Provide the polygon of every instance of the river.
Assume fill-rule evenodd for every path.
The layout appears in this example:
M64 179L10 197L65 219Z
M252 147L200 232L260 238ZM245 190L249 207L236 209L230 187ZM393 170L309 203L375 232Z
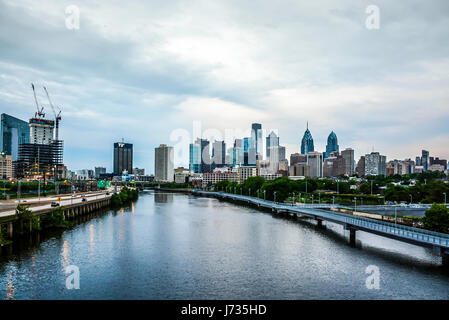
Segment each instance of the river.
M327 223L325 229L318 229L312 222L274 217L269 213L211 198L196 197L178 193L156 193L149 191L141 194L140 199L125 209L103 211L65 231L46 231L27 236L8 248L3 247L0 259L0 299L449 299L449 273L441 267L441 259L430 250L361 232L357 233L356 247L348 246L347 235L341 226ZM68 266L76 266L79 271L79 289L67 289L66 282L69 275L64 272ZM373 265L378 272L378 286L366 285L367 278L372 276Z

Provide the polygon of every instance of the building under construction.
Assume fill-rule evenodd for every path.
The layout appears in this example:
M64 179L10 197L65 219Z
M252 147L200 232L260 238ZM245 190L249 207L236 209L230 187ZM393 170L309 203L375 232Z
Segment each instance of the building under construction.
M17 178L27 178L31 179L42 178L46 180L48 179L52 179L58 176L58 167L63 165L63 141L52 140L49 144L38 144L28 143L19 145L18 155L18 159L15 163L15 174Z
M40 179L46 180L60 178L59 172L63 164L63 141L59 139L58 133L61 110L57 115L52 103L45 87L44 88L51 106L55 115L55 121L46 119L42 108L39 107L34 89L33 83L32 85L34 96L37 108L37 112L34 117L29 120L30 134L30 143L20 143L18 149L18 157L14 164L15 178ZM56 132L55 129L55 122L56 124Z

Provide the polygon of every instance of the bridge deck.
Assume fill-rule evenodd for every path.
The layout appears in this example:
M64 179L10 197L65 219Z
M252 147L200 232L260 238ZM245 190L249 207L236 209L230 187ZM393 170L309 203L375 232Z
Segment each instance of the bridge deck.
M208 192L195 190L191 193L201 195L210 195L222 198L227 198L246 202L280 211L306 216L314 219L332 222L343 225L348 229L359 230L421 246L433 248L440 248L442 253L449 253L449 234L440 233L422 229L405 226L383 221L325 210L339 206L335 205L291 205L278 203L253 197L219 192Z

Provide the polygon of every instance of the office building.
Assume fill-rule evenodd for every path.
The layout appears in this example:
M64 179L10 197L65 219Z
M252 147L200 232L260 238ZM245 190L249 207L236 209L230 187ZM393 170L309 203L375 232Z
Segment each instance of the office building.
M292 166L298 163L306 163L307 161L307 156L303 154L298 153L294 153L290 155L290 166Z
M314 152L314 142L311 133L308 128L308 124L307 122L307 127L301 142L301 154L306 155L310 152Z
M318 178L323 176L323 154L319 152L309 152L307 155L307 164L309 165L310 169L310 177Z
M341 156L344 158L345 162L345 166L346 166L344 174L350 176L354 175L355 171L354 165L355 163L354 154L354 150L351 148L347 148L341 152Z
M300 176L305 177L309 177L310 175L310 166L306 163L295 163L294 165L290 165L289 176L293 176L296 177Z
M270 156L270 149L274 147L278 147L279 145L279 137L272 131L266 138L266 155L268 160Z
M329 155L324 161L323 166L323 176L326 177L337 177L341 175L344 175L346 171L346 163L345 158L344 158L336 151L332 151Z
M237 182L238 182L239 176L238 178L238 173L233 171L227 171L223 170L225 171L219 171L203 173L202 178L202 186L204 187L208 187L212 186L217 183L222 181Z
M166 144L161 144L159 147L155 148L155 181L171 182L175 181L174 180L174 152L173 147L165 145Z
M5 152L1 152L3 153L0 153L0 179L9 179L13 178L12 156L5 153Z
M95 174L95 178L100 178L100 175L105 174L106 174L106 168L104 167L96 167L94 168Z
M325 158L329 157L332 152L339 152L339 148L338 141L336 134L332 131L329 135L327 140L326 151L323 156Z
M212 171L216 168L222 167L226 165L226 145L224 141L215 141L212 145L212 168L211 166Z
M423 171L427 171L429 166L429 151L423 150L422 149L421 166L423 166Z
M145 169L143 168L133 168L133 174L136 175L145 176Z
M213 171L211 160L210 151L210 142L205 139L198 138L193 144L190 144L189 153L189 168L191 172L198 173L210 172Z
M256 160L262 160L263 158L262 154L263 150L263 143L262 139L263 134L262 129L262 125L258 123L253 123L252 126L251 134L251 138L254 144L256 155Z
M133 166L133 145L129 143L119 142L114 143L113 171L114 175L117 176L121 175L126 170L128 174L132 174Z
M240 166L242 167L238 167L237 171L238 175L238 180L240 184L244 182L247 178L255 176L259 175L258 174L257 167L255 166Z
M357 164L356 170L356 174L357 172L358 177L361 177L365 175L365 156L361 156Z
M18 157L18 149L20 144L26 143L30 143L30 130L29 123L11 116L4 113L1 116L1 123L0 146L0 152L4 152L7 155L12 155L12 161L16 161Z

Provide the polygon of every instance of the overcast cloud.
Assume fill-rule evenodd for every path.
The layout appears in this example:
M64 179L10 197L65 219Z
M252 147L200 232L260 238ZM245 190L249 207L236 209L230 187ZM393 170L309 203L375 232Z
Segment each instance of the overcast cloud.
M425 148L434 156L449 158L449 1L231 1L15 1L0 0L0 111L26 120L36 112L30 82L37 84L39 102L47 103L42 87L47 86L53 101L63 109L60 135L65 141L65 163L72 170L102 166L112 169L112 143L123 139L134 144L136 166L154 172L154 148L161 143L179 146L179 141L169 141L181 128L191 133L195 122L200 121L203 129L227 129L248 130L252 122L261 122L264 128L277 129L282 144L287 146L287 154L298 152L307 120L318 151L324 151L328 134L333 130L338 136L340 148L353 147L358 157L375 149L391 159L413 158ZM366 7L373 4L380 8L380 29L371 31L365 27ZM80 10L80 30L67 30L65 8L75 4ZM188 166L188 154L176 152L175 165ZM47 117L53 116L48 107Z

